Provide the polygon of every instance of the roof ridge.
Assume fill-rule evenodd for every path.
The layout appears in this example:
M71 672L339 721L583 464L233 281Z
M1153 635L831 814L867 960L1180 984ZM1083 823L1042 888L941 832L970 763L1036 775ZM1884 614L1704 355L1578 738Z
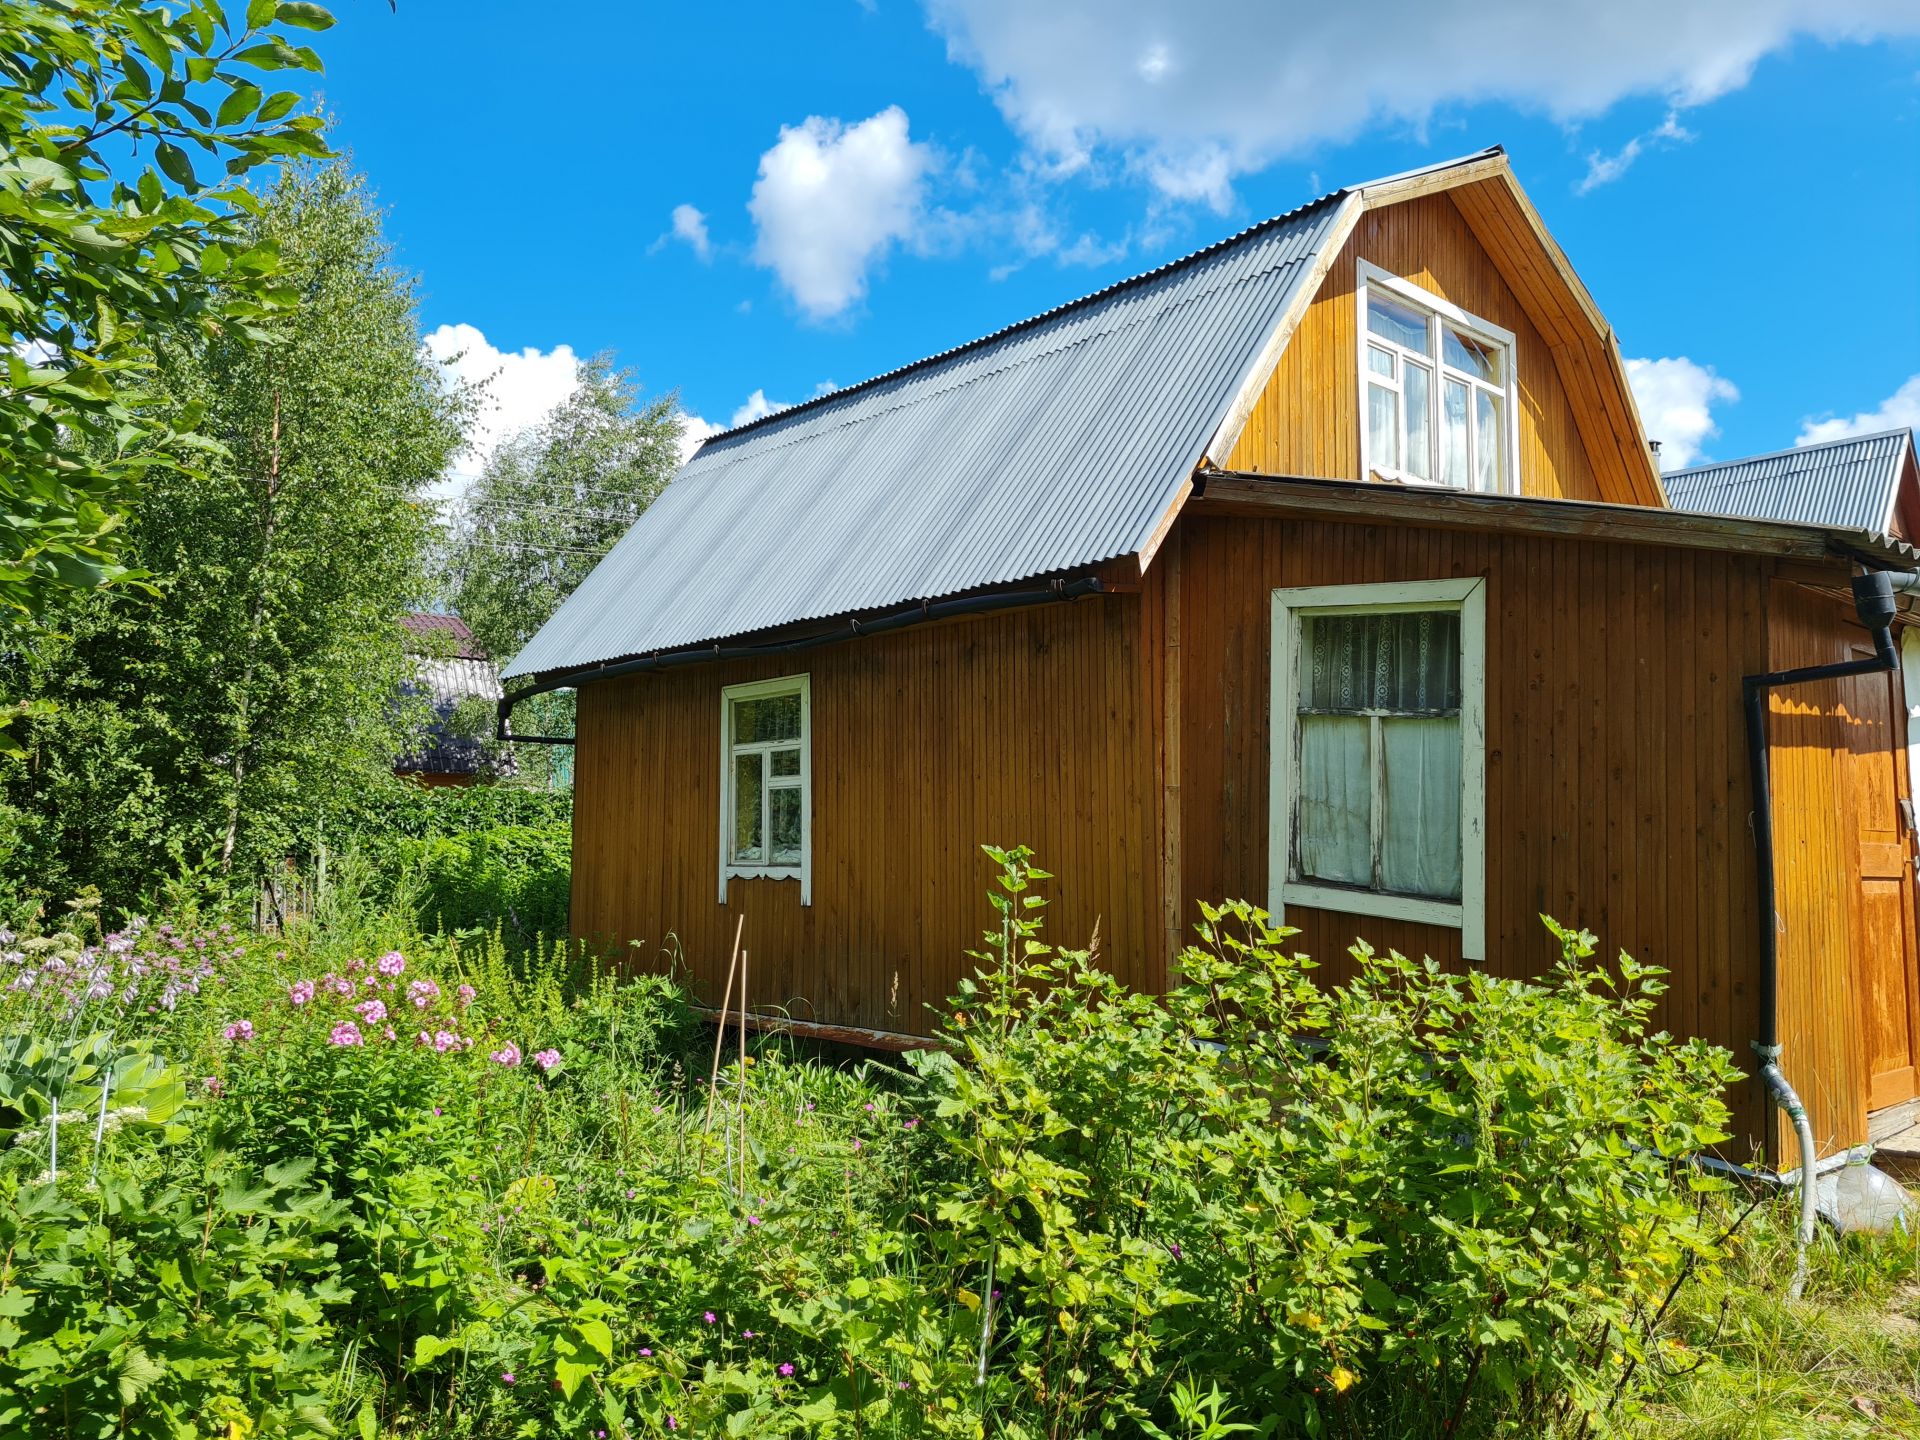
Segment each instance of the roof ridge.
M1885 430L1843 436L1804 445L1795 445L1776 450L1686 467L1663 474L1663 480L1667 480L1797 455L1807 455L1846 444L1860 444L1904 434L1912 442L1914 433L1912 426L1895 426Z
M1167 274L1195 264L1369 188L1418 175L1452 168L1506 153L1497 144L1469 154L1333 190L1282 213L1257 222L1201 248L1009 324L991 332L844 387L840 387L707 436L700 449L811 410L975 350Z

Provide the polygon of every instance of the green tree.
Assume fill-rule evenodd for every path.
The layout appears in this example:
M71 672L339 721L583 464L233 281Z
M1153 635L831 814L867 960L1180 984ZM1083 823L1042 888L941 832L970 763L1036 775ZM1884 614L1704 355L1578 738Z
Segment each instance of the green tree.
M259 163L326 153L317 116L296 114L298 94L264 90L270 71L321 69L316 53L292 42L291 31L327 29L333 18L316 4L233 0L233 15L215 0L160 4L129 0L0 0L0 429L0 632L16 627L65 590L89 588L128 576L122 515L150 473L194 461L205 446L191 408L154 405L155 337L199 333L240 336L293 297L277 279L274 251L244 219L246 196L232 181Z
M396 617L423 593L438 516L426 493L458 447L467 402L422 353L411 279L393 267L376 210L361 181L336 161L291 166L247 225L249 241L274 248L300 303L274 323L274 342L263 346L230 330L188 337L164 350L160 376L170 409L194 414L219 447L199 476L159 471L128 529L129 558L154 577L158 599L112 590L77 599L57 617L64 635L38 639L23 655L24 693L56 702L57 714L33 725L32 748L9 787L31 833L15 857L43 885L100 884L115 903L130 903L144 883L186 864L240 885L301 848L366 785L389 770L403 719L394 699L408 670Z
M516 653L577 587L663 489L677 467L681 421L673 394L642 403L634 378L605 355L588 361L575 392L545 419L515 435L495 451L456 512L447 565L445 595L489 654L504 662ZM521 733L571 734L573 715L572 695L539 696L516 712ZM521 773L532 782L551 785L564 780L567 756L551 754L549 747L521 747Z

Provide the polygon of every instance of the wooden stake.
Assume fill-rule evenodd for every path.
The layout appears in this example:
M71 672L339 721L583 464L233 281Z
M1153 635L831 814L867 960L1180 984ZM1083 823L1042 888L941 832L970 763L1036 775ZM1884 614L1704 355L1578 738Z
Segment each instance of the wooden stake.
M738 1077L737 1091L739 1112L740 1190L743 1204L746 1185L747 1156L746 1081L748 1060L747 1049L747 1010L749 953L742 949L740 960L741 966Z
M732 994L734 978L740 958L740 945L744 924L744 913L738 919L725 985L719 1007L721 1019L717 1027L708 1098L702 1130L710 1130L716 1093L720 1057L726 1031L725 1018L727 1004Z

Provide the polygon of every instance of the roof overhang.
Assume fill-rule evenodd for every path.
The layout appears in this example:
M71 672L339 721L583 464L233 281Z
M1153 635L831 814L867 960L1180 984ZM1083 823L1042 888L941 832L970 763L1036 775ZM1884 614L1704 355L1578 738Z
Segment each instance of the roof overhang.
M1214 470L1199 474L1185 513L1196 515L1289 518L1539 535L1547 537L1719 551L1804 560L1847 561L1870 569L1908 571L1920 566L1920 550L1888 535L1827 526L1713 516L1612 503L1488 494L1370 482L1270 476Z

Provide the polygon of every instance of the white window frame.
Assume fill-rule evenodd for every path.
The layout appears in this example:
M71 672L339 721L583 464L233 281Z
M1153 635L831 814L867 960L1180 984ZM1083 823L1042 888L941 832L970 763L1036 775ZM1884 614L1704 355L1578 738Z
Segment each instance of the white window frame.
M1519 475L1517 348L1515 333L1466 311L1364 259L1356 260L1358 403L1362 479L1379 475L1399 483L1480 493L1520 494ZM1398 347L1372 336L1368 326L1368 294L1374 287L1429 314L1430 356L1422 358L1430 370L1428 435L1433 449L1432 479L1415 476L1403 463L1398 467L1375 466L1371 453L1368 384L1382 384L1400 394L1401 428L1405 434L1404 358ZM1439 478L1444 384L1448 377L1468 382L1470 396L1475 388L1500 395L1504 428L1501 485L1494 493L1476 490L1470 458L1466 483L1456 487ZM1504 351L1504 388L1445 364L1440 331L1442 321ZM1378 344L1396 355L1396 373L1390 384L1368 366L1368 344ZM1468 421L1470 434L1475 426L1475 412L1470 400Z
M720 719L721 780L718 836L719 904L727 904L730 878L794 879L800 881L802 906L811 904L812 806L810 674L801 674L724 687L721 692ZM791 748L792 742L784 741L735 746L732 734L733 709L735 702L795 694L800 698L800 767L796 785L801 793L801 857L799 865L742 864L732 861L731 846L735 793L735 755L739 752ZM769 795L774 788L792 788L784 776L777 782L768 775L763 782L763 839L769 856L773 852Z
M1273 590L1270 707L1269 912L1282 924L1290 905L1459 928L1464 959L1485 960L1485 804L1486 706L1485 579L1472 577L1446 580L1281 588ZM1454 608L1460 614L1461 866L1461 899L1454 902L1290 879L1299 792L1297 772L1302 618L1309 614L1389 613Z

